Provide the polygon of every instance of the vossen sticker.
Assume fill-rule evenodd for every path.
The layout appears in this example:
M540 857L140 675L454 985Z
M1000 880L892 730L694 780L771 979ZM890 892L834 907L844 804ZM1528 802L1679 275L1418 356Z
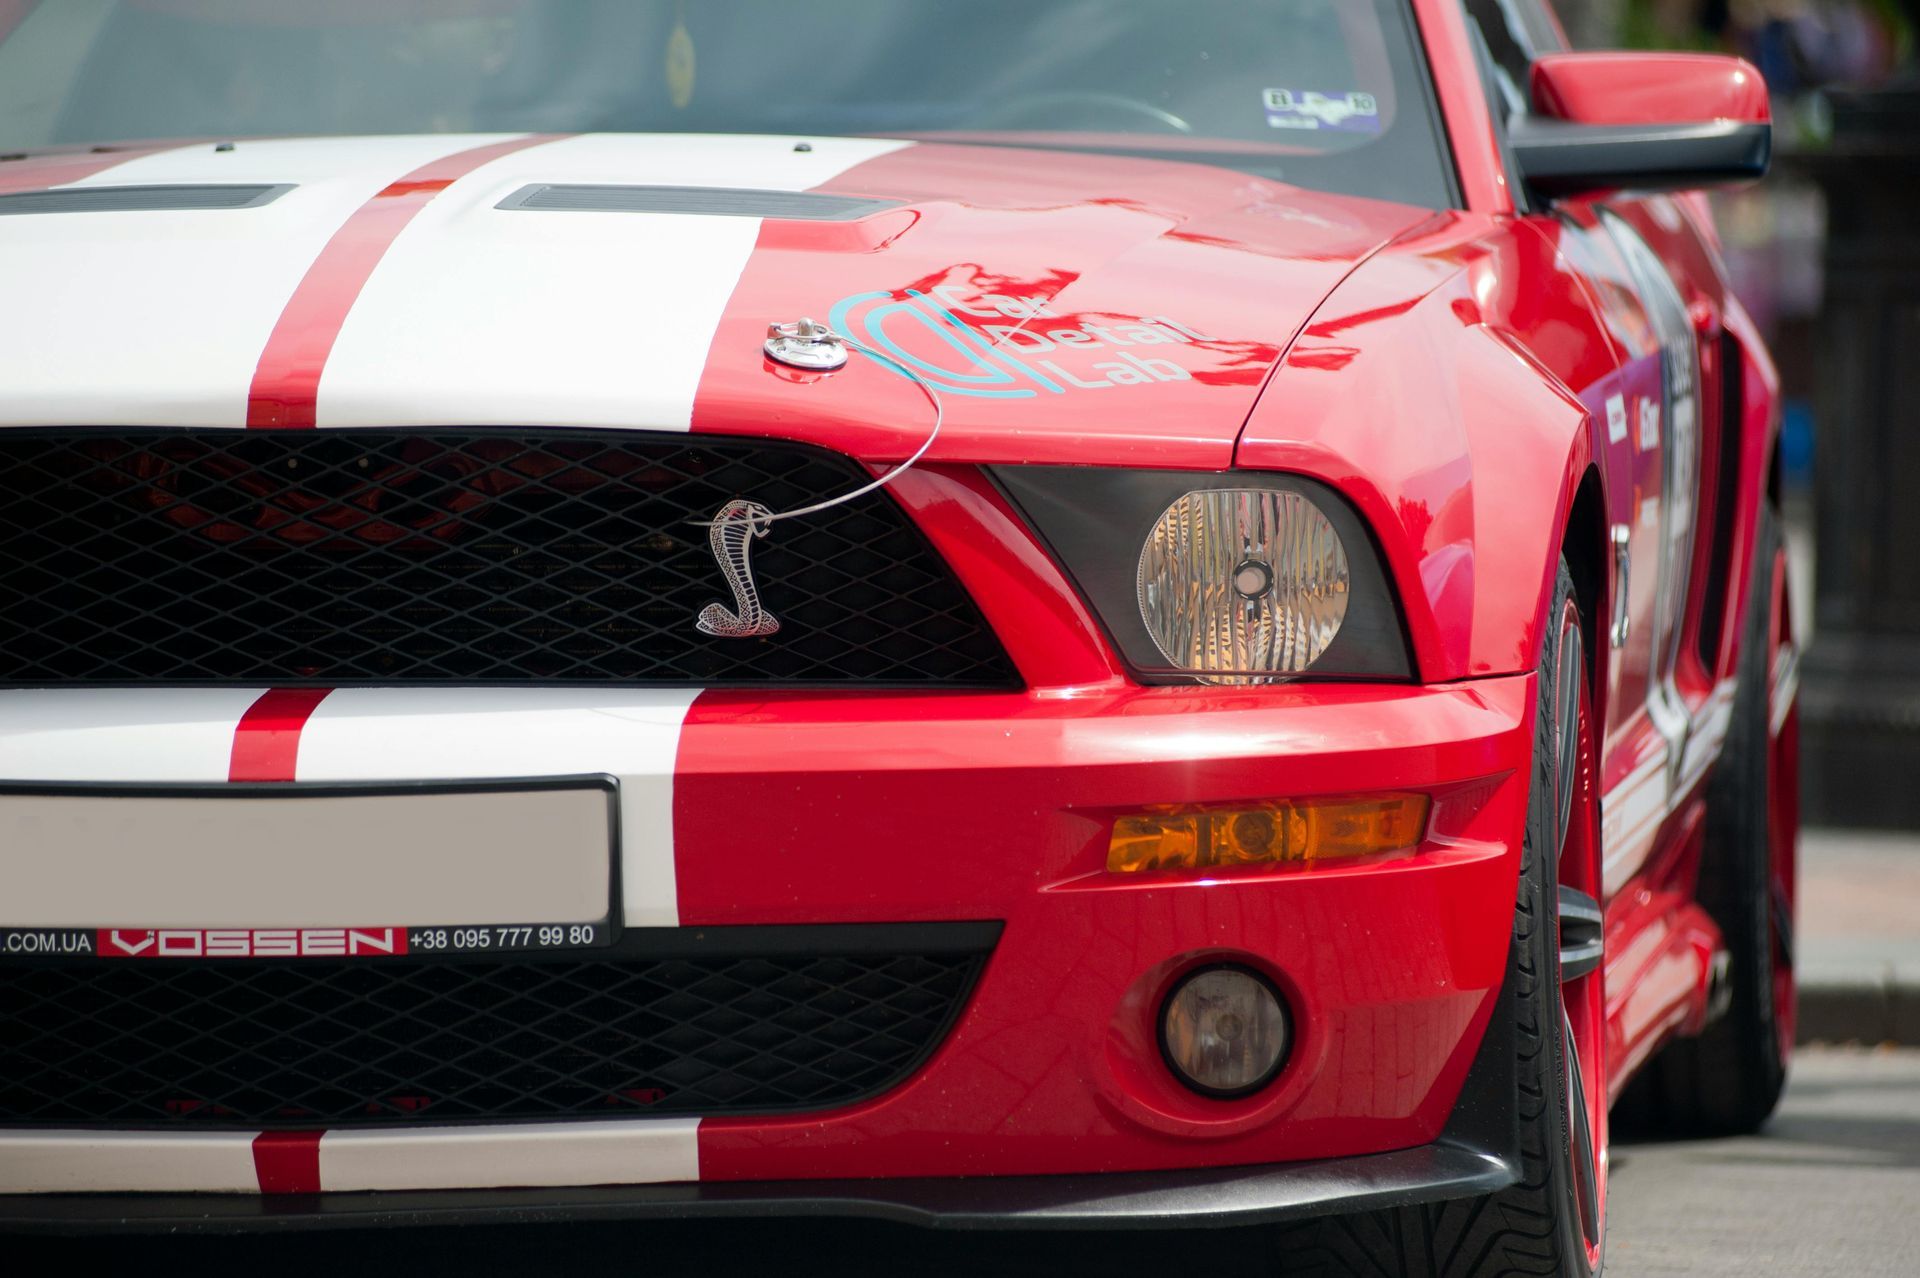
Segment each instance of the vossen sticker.
M1311 131L1328 131L1363 134L1380 134L1382 127L1378 102L1373 95L1361 92L1327 93L1318 91L1268 88L1263 96L1268 126L1272 128Z
M100 958L127 959L273 958L325 957L389 957L408 953L408 929L389 927L290 929L102 929L97 934L97 953Z

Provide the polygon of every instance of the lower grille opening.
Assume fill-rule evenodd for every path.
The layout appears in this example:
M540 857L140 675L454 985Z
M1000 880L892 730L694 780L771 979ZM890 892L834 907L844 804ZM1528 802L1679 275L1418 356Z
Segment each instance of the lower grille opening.
M712 929L690 938L632 933L604 957L534 955L504 959L61 961L0 966L0 1125L279 1129L652 1114L705 1115L814 1110L852 1103L896 1086L923 1063L950 1030L979 976L998 925L915 925L901 929L835 928L810 945L803 929Z

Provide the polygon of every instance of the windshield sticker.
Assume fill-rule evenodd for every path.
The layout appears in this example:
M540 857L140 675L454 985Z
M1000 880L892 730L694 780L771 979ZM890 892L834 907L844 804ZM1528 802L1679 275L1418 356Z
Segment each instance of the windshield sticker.
M1373 95L1359 92L1325 93L1319 91L1269 88L1263 92L1267 121L1271 128L1316 131L1326 130L1345 133L1380 134L1382 127L1378 103Z
M685 26L684 6L668 39L665 60L665 79L672 105L679 110L685 110L692 102L696 73L696 53L692 37Z

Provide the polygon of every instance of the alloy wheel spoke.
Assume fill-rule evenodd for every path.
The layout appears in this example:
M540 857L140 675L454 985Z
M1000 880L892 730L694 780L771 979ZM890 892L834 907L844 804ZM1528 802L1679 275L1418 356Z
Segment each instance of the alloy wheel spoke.
M1571 830L1572 799L1578 779L1579 695L1583 664L1581 636L1577 625L1570 621L1562 626L1553 693L1555 766L1555 803L1554 850L1556 859L1564 853Z
M1598 1171L1583 1075L1571 1023L1563 1007L1564 1054L1567 1078L1566 1093L1570 1133L1574 1156L1575 1186L1583 1233L1589 1248L1598 1243Z

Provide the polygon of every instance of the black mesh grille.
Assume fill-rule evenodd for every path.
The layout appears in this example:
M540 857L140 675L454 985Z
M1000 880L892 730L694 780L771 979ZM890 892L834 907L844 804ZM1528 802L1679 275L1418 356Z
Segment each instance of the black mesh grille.
M653 1114L712 1114L825 1108L861 1099L901 1081L932 1051L956 1015L981 969L981 953L897 952L794 956L555 959L504 961L116 961L0 967L0 1124L271 1127Z
M0 682L121 682L386 683L416 681L490 682L835 683L1008 687L1017 679L1006 655L943 562L884 493L777 526L751 550L761 598L782 629L762 639L726 639L699 634L693 621L707 603L734 604L699 522L738 497L786 510L854 489L868 477L846 457L769 441L577 431L495 433L358 431L76 432L0 430Z

